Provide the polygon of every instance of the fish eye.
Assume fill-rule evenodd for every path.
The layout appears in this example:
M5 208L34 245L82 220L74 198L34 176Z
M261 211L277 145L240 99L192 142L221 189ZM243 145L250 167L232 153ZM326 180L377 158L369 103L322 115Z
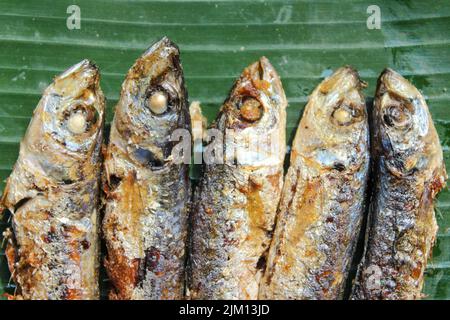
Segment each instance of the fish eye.
M86 120L85 116L81 113L75 113L70 116L67 122L68 129L74 134L81 134L85 132L86 130Z
M146 104L153 114L157 115L161 115L165 113L168 108L168 105L169 101L167 93L161 90L157 90L159 91L154 91L150 93L146 100Z
M386 107L384 112L383 119L386 125L391 127L404 128L409 126L411 119L411 114L408 108L402 104L398 105L393 105Z
M68 130L75 135L79 135L87 132L96 124L98 119L98 115L96 111L93 107L82 104L78 104L71 107L63 113L63 122Z
M257 100L253 98L249 97L243 99L241 104L239 108L240 112L240 116L246 121L250 122L254 122L262 118L263 112L263 108L260 102Z
M338 107L334 109L331 116L335 123L340 126L346 126L351 124L357 121L361 118L361 111L357 108L348 104L344 103L343 103L338 106Z

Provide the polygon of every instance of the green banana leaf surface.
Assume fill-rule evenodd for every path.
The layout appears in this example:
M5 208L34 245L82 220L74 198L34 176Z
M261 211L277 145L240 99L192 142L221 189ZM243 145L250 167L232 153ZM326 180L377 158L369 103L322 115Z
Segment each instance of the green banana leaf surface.
M108 120L112 118L124 76L137 57L152 43L165 35L180 46L190 101L199 100L209 121L214 119L234 80L241 72L243 68L263 55L269 58L281 76L289 101L287 127L288 144L291 142L309 94L320 81L338 67L349 64L357 68L363 79L369 83L365 93L369 100L373 96L378 74L386 67L391 67L407 77L426 97L442 143L447 168L450 168L450 6L449 0L424 1L402 0L395 1L381 0L376 1L381 17L380 29L369 28L373 12L369 7L374 1L346 0L315 0L285 1L234 0L224 1L182 0L169 1L155 0L112 1L100 0L0 0L0 190L4 189L4 181L8 176L18 155L19 144L43 91L55 76L70 66L85 58L95 61L101 69L101 86L106 95ZM426 272L424 292L428 299L450 299L450 194L446 188L436 201L436 213L439 225L439 234L433 256ZM14 292L2 247L0 258L0 294ZM72 15L71 4L80 8L80 29L68 28L68 18ZM0 223L1 232L8 225L8 216L4 215ZM103 277L104 294L108 279Z

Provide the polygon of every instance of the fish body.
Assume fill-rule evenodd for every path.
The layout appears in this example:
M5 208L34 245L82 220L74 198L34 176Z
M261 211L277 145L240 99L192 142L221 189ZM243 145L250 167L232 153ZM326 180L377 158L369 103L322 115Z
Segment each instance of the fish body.
M365 253L360 264L352 295L352 299L417 299L421 297L424 271L434 243L437 231L437 225L434 213L433 201L436 195L444 186L447 177L443 160L443 155L438 136L425 101L419 91L409 82L393 70L387 69L379 76L373 111L373 144L375 186L373 192L366 235Z
M289 168L286 175L273 240L269 252L266 271L261 284L260 299L342 299L344 289L364 215L366 188L369 171L369 130L364 98L361 92L363 85L356 71L349 67L342 67L321 83L313 92L306 106L293 143Z
M122 86L122 90L111 127L110 139L105 158L105 181L106 203L103 229L108 252L105 265L113 287L110 293L110 299L179 299L183 297L184 289L185 252L190 194L191 196L188 164L176 162L171 152L175 144L170 137L176 129L190 130L190 123L186 89L184 85L183 73L177 46L168 39L164 38L148 49L135 63L129 71Z
M223 152L223 163L213 163L206 159L204 163L203 174L195 195L191 222L192 226L191 235L189 269L188 277L190 297L194 299L257 299L259 283L265 264L265 257L270 241L275 218L276 209L281 192L283 177L283 164L285 153L286 98L278 75L267 59L263 58L246 68L233 87L216 120L208 132L215 131L219 135L205 148L204 155L208 154L210 146L219 141L223 142L216 150L219 154Z
M99 299L98 279L99 255L99 191L105 103L103 94L99 85L99 75L97 67L87 60L83 60L55 78L53 82L45 91L35 111L26 133L21 143L19 157L9 178L1 202L12 214L12 230L7 231L8 243L6 251L10 270L17 287L15 299Z

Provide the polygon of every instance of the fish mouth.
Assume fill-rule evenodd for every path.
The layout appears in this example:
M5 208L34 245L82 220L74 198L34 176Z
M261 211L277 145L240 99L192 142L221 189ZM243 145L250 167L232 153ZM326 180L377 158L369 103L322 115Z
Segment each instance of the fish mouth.
M92 83L94 79L95 81L99 74L99 69L97 65L88 59L85 59L72 66L56 77L55 81L67 79L82 79L87 80L88 83Z
M277 97L281 100L286 101L286 97L282 85L280 78L272 64L270 63L269 59L264 56L262 56L259 60L252 64L247 68L249 73L250 78L253 79L253 85L257 90L268 91L267 93L272 97Z
M342 67L338 69L337 69L335 73L347 74L350 75L356 79L357 81L361 82L360 76L356 68L350 65L346 65Z
M261 80L265 80L266 77L267 79L267 72L271 69L273 69L273 67L265 56L262 56L259 60L253 63L248 67L248 71L251 78Z
M382 72L381 71L380 76L384 76L386 74L398 74L397 72L392 69L388 67L387 67L385 68L384 68Z
M380 96L387 92L392 96L400 100L404 100L409 101L421 95L418 90L405 78L402 75L390 68L385 68L380 75L378 79L377 88L377 95Z
M383 86L385 87L389 87L389 84L393 81L403 81L404 79L401 75L392 69L390 68L385 68L380 74L378 80L377 86L379 87Z
M343 67L346 71L354 77L356 82L356 86L357 86L361 89L367 88L368 84L368 83L362 80L359 73L356 68L350 65L347 65Z
M66 70L57 77L62 78L63 78L74 75L84 72L92 70L93 71L98 72L98 67L91 61L87 59L83 59L83 60L76 64L72 66Z
M179 52L179 49L177 45L166 36L164 36L158 41L154 43L143 53L141 57L147 57L152 55L156 52L160 51L162 49L167 48L171 48L175 49L176 52Z
M328 94L332 92L337 91L346 92L354 88L359 89L357 90L367 87L367 82L362 81L357 70L351 66L347 65L338 69L329 77L323 80L319 87L319 91L323 94Z
M150 77L153 83L156 81L171 69L177 71L181 68L180 57L180 52L178 46L167 37L164 37L152 45L139 57L134 66L134 73L142 77Z
M67 98L82 100L89 104L94 102L96 93L100 91L99 87L100 77L99 68L92 62L90 60L84 59L55 77L53 83L47 89L47 94L55 95Z

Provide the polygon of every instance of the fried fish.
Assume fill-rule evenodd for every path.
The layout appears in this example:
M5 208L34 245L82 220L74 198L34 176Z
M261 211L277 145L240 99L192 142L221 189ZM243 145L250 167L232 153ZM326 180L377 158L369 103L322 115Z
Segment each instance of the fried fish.
M110 299L179 299L183 297L185 278L185 250L187 233L188 213L190 198L189 163L180 163L174 159L172 152L175 143L171 138L174 131L178 129L190 130L190 123L186 92L178 47L167 38L163 38L148 49L135 63L129 71L122 86L122 90L111 127L110 139L105 158L105 182L106 204L103 230L107 247L107 257L105 265L113 287L110 293Z
M19 157L9 178L1 202L12 214L12 230L7 231L8 241L6 252L12 277L17 286L15 299L99 299L98 275L99 259L99 193L104 116L104 96L99 85L99 73L97 67L87 60L83 60L55 78L53 82L45 91L34 113L33 118L21 143Z
M260 299L341 299L359 235L364 214L366 190L369 171L369 131L365 101L361 91L365 84L360 79L357 72L350 67L342 67L321 83L313 92L306 107L293 143L290 164L285 180L274 236L269 253L266 272L261 284Z
M191 222L192 226L191 235L189 269L188 277L190 294L192 299L257 299L259 283L264 269L266 256L272 233L278 201L281 193L283 178L283 164L285 153L286 108L287 102L281 82L275 70L265 57L245 69L237 81L223 105L215 123L208 131L208 137L210 144L205 147L203 174L195 195ZM214 156L208 160L209 151Z
M372 198L367 231L364 257L360 265L352 297L354 299L420 299L424 272L436 237L437 229L433 201L437 194L444 186L447 177L440 142L425 100L418 90L399 74L390 69L385 69L379 77L373 109L373 147L375 187Z

